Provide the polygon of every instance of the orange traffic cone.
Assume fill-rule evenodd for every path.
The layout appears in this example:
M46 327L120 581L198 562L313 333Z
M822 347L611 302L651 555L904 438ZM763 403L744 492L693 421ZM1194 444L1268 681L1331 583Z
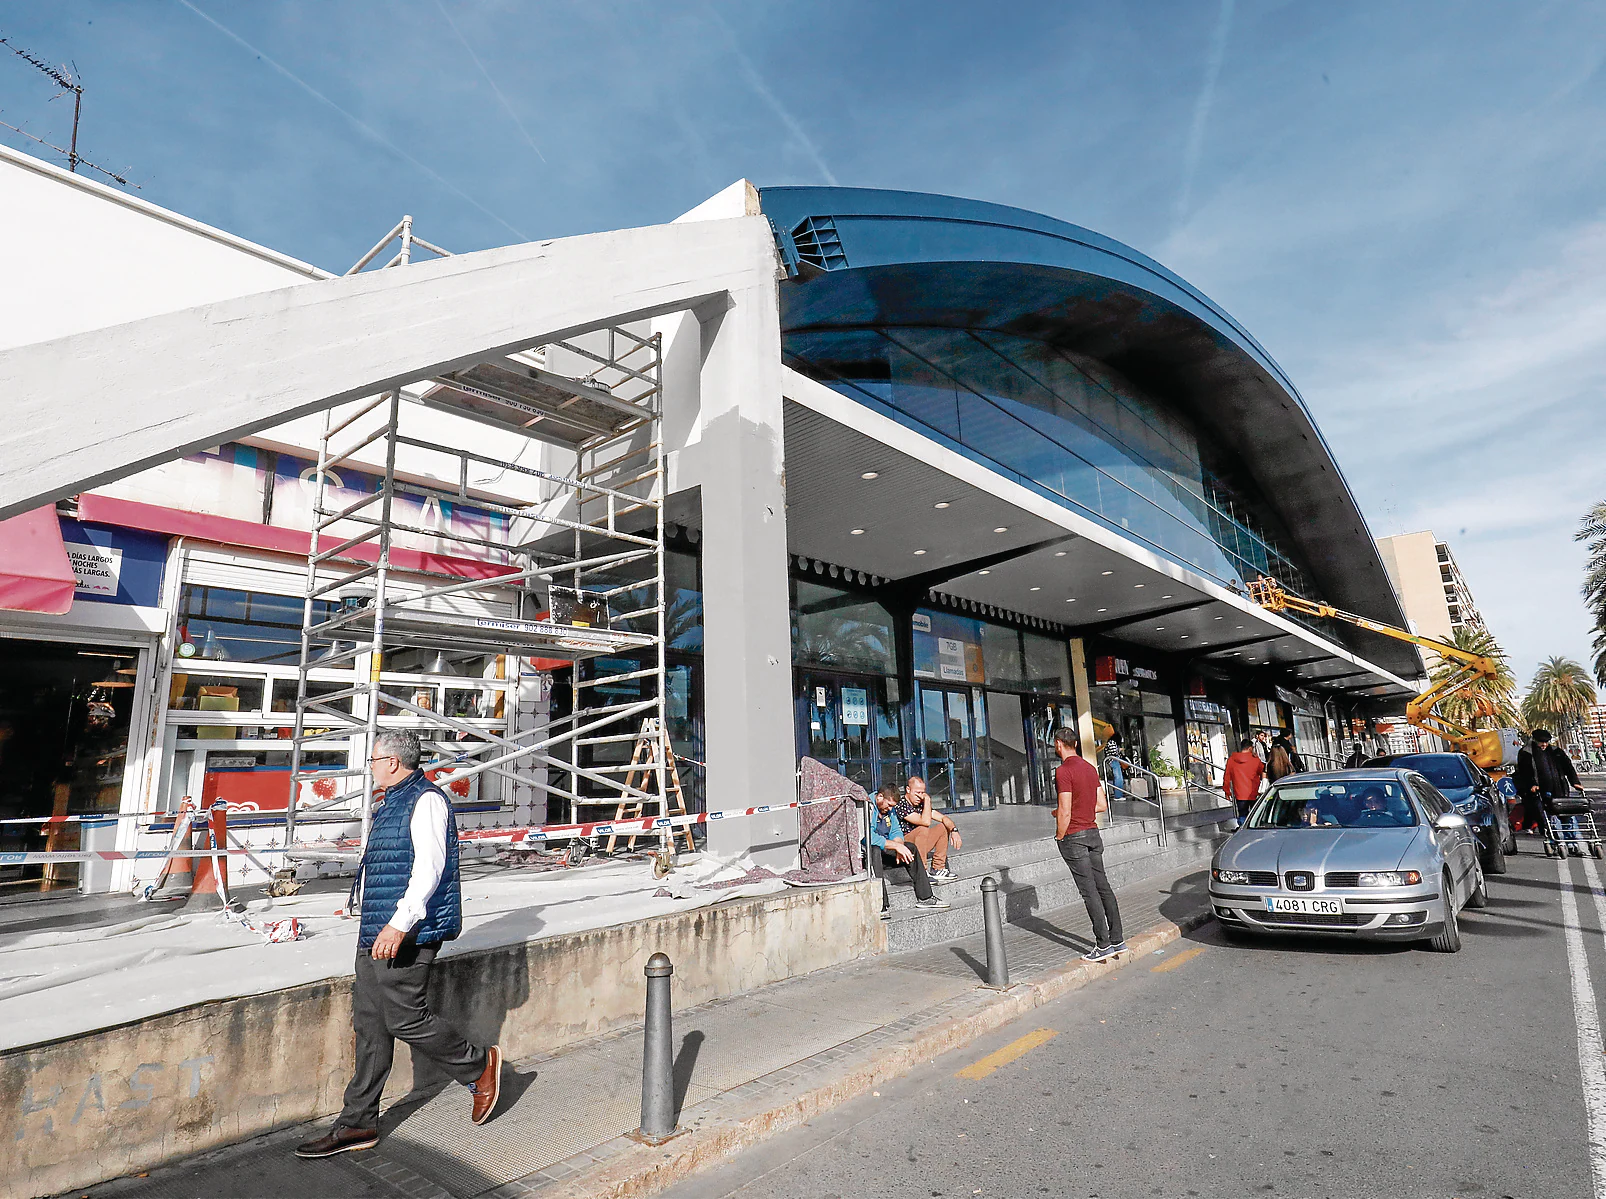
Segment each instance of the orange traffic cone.
M182 910L186 912L216 910L225 907L227 902L226 809L223 800L217 800L210 811L210 822L197 824L196 856L193 860L193 885L189 899Z
M187 899L193 888L193 860L186 856L170 858L163 863L157 878L147 893L152 900ZM174 817L175 825L174 834L169 843L168 852L176 852L181 845L187 848L193 838L193 806L188 796L185 796L179 812Z

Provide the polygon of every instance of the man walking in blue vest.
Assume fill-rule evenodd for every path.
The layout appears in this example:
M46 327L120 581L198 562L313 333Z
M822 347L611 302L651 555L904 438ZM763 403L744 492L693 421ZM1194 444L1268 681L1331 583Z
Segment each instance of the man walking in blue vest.
M359 874L360 918L353 997L356 1072L344 1095L344 1109L329 1134L297 1146L297 1157L316 1158L377 1146L380 1096L392 1067L395 1038L403 1041L473 1092L472 1122L481 1125L492 1113L499 1097L501 1049L478 1050L429 1009L426 996L431 966L442 944L460 935L462 920L457 826L448 800L420 771L421 746L416 734L401 730L384 730L375 737L370 763L375 784L384 788L384 798L375 805Z

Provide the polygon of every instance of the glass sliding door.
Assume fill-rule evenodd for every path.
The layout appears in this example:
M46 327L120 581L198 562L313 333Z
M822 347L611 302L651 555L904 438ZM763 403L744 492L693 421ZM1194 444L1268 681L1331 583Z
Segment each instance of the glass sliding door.
M918 686L918 736L919 764L935 806L945 809L970 809L993 806L991 761L984 749L988 744L988 720L980 688L942 687L921 682Z

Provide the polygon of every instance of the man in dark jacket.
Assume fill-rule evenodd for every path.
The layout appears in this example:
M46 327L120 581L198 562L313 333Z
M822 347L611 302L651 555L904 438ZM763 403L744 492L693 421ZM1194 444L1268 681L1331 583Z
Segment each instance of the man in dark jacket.
M1571 789L1580 786L1576 769L1566 752L1551 744L1551 733L1544 728L1533 731L1531 745L1519 751L1515 775L1515 785L1524 807L1524 822L1532 828L1540 828L1540 822L1546 820L1545 806L1554 800L1569 795Z
M355 1036L355 1074L345 1093L343 1110L329 1134L297 1146L297 1157L316 1158L377 1146L380 1096L393 1064L394 1040L399 1038L473 1092L471 1122L481 1124L492 1114L499 1096L500 1048L476 1049L428 1007L427 992L432 964L442 944L461 933L462 919L457 830L449 801L419 768L422 752L418 736L403 730L383 730L375 737L370 763L374 783L385 791L375 807L359 872L360 916L352 1007Z

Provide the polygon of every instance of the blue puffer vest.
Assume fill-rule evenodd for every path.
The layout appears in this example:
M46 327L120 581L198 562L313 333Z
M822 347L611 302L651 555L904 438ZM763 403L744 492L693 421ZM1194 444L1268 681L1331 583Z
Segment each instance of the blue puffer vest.
M361 917L358 942L359 949L371 948L382 928L389 922L405 893L411 874L414 858L410 827L413 811L420 797L430 791L446 796L417 770L387 790L383 799L374 807L368 842L361 865ZM423 945L455 939L461 931L462 920L458 833L451 805L447 799L447 834L446 861L440 882L427 903L425 916L412 930L418 944Z

